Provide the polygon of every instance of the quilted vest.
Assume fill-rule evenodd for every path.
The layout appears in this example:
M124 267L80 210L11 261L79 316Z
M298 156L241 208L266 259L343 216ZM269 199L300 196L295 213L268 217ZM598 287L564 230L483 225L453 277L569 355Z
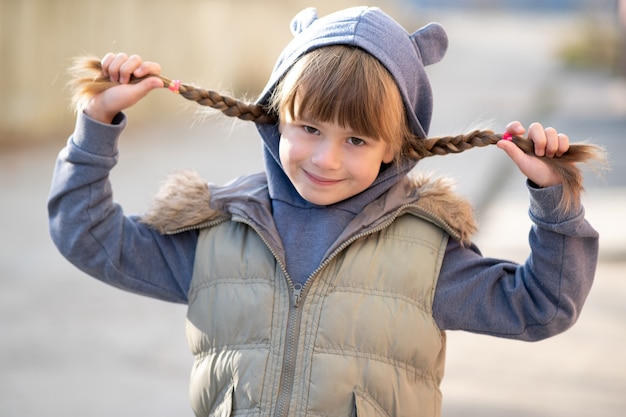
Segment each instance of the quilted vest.
M263 237L241 218L225 221L201 231L197 247L187 315L187 340L195 357L190 386L192 408L197 416L395 416L439 416L441 404L440 384L444 372L445 333L439 330L432 316L432 305L436 283L449 235L434 224L410 214L403 214L385 228L364 233L346 243L325 261L303 287L294 286Z

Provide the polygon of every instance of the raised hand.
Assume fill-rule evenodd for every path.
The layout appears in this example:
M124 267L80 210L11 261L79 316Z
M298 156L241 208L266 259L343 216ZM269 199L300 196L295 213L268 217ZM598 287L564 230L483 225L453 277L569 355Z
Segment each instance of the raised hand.
M103 75L112 81L120 84L92 96L83 110L89 116L103 123L111 123L116 115L121 111L134 105L154 89L164 87L163 81L157 77L148 77L137 83L130 83L131 75L139 78L149 75L159 75L161 70L160 64L154 62L144 61L137 55L127 55L123 53L114 54L108 52L101 61Z
M497 143L498 147L504 150L515 163L523 174L531 181L540 187L547 187L562 184L564 180L561 174L552 167L540 159L525 153L511 141L502 140ZM534 145L534 152L537 157L543 157L552 158L562 156L570 147L568 136L558 132L553 128L545 128L539 123L533 123L529 126L528 133L528 138L532 140ZM520 122L514 121L507 125L506 131L512 135L517 136L522 136L527 131Z

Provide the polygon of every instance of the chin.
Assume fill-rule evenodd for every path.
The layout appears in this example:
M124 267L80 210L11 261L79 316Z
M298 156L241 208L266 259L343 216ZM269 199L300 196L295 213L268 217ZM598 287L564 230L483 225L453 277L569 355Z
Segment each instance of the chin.
M312 195L305 193L300 193L299 191L300 196L309 203L320 206L326 206L331 205L342 200L340 198L324 197L317 195Z

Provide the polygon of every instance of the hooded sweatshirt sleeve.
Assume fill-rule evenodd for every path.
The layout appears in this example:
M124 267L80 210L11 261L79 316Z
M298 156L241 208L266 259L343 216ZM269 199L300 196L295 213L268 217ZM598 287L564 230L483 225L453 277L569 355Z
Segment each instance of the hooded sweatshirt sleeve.
M592 285L598 258L598 234L584 218L584 210L581 205L567 213L560 213L555 209L563 191L560 186L541 189L529 185L531 199L529 214L533 223L529 236L531 253L523 265L482 256L476 246L464 247L451 238L445 255L433 305L433 312L436 322L442 330L462 330L501 337L532 341L546 338L564 331L575 323Z
M78 117L75 130L64 149L60 152L55 166L48 203L49 227L52 239L59 250L71 263L88 274L106 283L128 291L168 301L185 303L193 265L197 235L196 231L170 236L163 236L154 230L138 222L135 217L125 216L121 207L113 201L109 172L116 165L118 156L117 141L126 123L126 117L120 113L111 125L102 124L81 113Z

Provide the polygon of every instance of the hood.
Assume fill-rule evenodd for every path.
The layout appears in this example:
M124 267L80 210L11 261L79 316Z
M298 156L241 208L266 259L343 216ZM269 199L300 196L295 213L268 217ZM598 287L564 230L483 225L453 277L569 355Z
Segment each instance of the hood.
M395 79L404 101L408 117L413 133L419 137L425 138L429 128L432 112L432 92L424 67L440 61L446 53L448 43L447 36L442 26L437 23L431 23L411 34L390 17L378 8L366 7L354 7L318 18L316 8L307 8L296 15L291 23L291 31L294 37L281 54L266 85L257 102L266 105L278 82L301 56L315 49L326 46L342 44L359 47L374 56L385 66Z
M291 23L291 31L294 37L281 53L270 77L257 102L264 105L268 103L273 91L280 80L300 57L308 52L321 47L340 44L359 47L376 57L388 70L396 81L404 102L409 123L413 133L419 137L425 138L429 129L432 112L432 91L424 67L442 60L447 48L447 37L444 28L436 23L431 23L411 34L380 9L369 7L353 7L318 18L316 8L307 8L296 15ZM306 202L299 200L281 168L278 149L280 135L277 125L257 125L265 146L265 161L271 197L281 199L297 206L306 206ZM357 199L368 200L378 197L415 166L416 161L405 160L382 171L374 183L365 193L370 195ZM361 205L351 201L350 205L357 209Z

